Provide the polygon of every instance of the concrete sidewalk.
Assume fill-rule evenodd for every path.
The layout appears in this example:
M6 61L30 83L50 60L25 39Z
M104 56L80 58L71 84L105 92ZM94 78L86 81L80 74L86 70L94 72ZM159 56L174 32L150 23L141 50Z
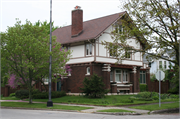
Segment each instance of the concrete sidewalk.
M87 105L75 104L71 104L57 103L52 103L55 105L60 105L75 106L89 107L93 107L93 109L90 109L82 110L79 112L86 113L97 113L98 110L113 109L121 109L130 111L134 111L136 113L125 113L126 114L149 114L147 113L151 111L147 110L143 110L137 109L128 108L128 106L114 107L113 106L111 107L97 106ZM27 102L29 101L17 100L0 100L0 102ZM32 102L35 103L42 103L46 104L48 102ZM115 114L117 113L112 113ZM109 112L108 114L110 114ZM123 114L124 116L124 112Z

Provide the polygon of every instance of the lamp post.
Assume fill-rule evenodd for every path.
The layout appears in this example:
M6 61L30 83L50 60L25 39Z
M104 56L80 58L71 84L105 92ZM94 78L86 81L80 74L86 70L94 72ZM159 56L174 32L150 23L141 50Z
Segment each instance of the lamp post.
M51 100L51 75L52 77L51 72L51 61L52 63L51 59L52 61L52 57L50 54L49 65L49 100L47 102L47 107L52 107L53 106L53 102ZM50 51L51 53L51 49L52 45L51 47L52 37L52 0L50 0Z

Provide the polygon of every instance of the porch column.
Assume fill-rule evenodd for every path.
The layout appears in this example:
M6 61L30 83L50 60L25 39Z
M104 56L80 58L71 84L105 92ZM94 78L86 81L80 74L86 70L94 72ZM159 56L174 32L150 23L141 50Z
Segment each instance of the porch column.
M133 70L130 75L131 75L130 78L130 80L133 84L132 92L135 93L139 92L140 88L139 87L139 81L138 76L139 78L138 74L138 70L136 69L139 69L135 66L134 65Z
M104 64L102 68L103 73L103 77L102 77L105 84L105 88L107 89L111 89L110 84L110 73L111 69L110 64Z

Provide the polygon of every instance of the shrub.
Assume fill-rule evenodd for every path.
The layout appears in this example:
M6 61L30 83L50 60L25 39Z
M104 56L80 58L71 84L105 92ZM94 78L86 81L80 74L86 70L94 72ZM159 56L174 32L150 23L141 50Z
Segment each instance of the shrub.
M49 93L47 92L41 92L39 93L33 94L33 99L48 99L49 95ZM66 92L64 91L58 92L60 91L52 91L51 94L51 98L57 98L62 97L66 95Z
M147 84L140 84L140 92L148 91L147 90Z
M15 93L12 93L8 96L11 97L15 96Z
M15 97L18 98L22 99L30 97L29 96L29 91L27 90L21 89L23 90L17 90L15 93Z
M94 98L100 98L105 96L105 94L106 94L110 91L107 89L105 89L105 85L102 78L99 77L95 74L92 76L91 77L89 80L86 76L83 82L83 84L84 88L80 88L80 90L82 90L85 95L86 96Z
M141 92L137 94L136 97L141 98L145 98L146 99L151 97L152 93L150 92Z

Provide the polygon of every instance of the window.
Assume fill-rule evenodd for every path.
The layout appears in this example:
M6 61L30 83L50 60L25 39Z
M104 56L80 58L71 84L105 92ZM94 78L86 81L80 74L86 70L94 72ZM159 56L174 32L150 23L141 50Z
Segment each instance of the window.
M127 50L125 52L125 58L131 58L131 52Z
M146 72L144 71L140 71L140 83L142 83L146 84Z
M123 71L123 82L128 82L128 75L127 71Z
M110 76L110 82L113 82L113 71L111 69Z
M44 84L48 84L49 82L49 81L48 77L46 77L42 79L44 83Z
M167 68L166 61L164 61L164 69L166 69Z
M121 70L116 70L116 73L115 78L116 82L121 82Z
M162 69L162 61L159 61L159 69Z
M122 34L123 32L124 34L124 29L122 25L116 24L115 25L115 29L116 33Z
M86 44L86 55L92 55L92 44Z
M111 57L115 57L116 56L114 46L110 46L110 48L109 52Z
M90 67L88 67L86 68L86 72L87 74L85 75L90 75Z

